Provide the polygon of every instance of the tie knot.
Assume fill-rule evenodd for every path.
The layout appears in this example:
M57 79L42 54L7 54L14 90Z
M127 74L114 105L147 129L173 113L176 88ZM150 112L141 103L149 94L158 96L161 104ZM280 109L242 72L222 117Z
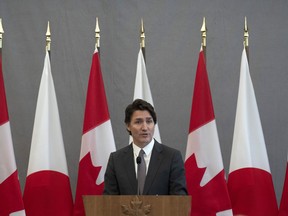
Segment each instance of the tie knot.
M141 149L139 153L139 156L142 157L146 154L145 153L143 149Z

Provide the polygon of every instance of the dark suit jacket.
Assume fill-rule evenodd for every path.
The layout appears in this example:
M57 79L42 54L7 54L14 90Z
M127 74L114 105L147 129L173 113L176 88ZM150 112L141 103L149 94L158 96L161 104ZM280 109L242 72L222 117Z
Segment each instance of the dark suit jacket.
M183 161L181 154L179 151L158 143L155 139L155 141L150 160L147 174L143 191L143 195L187 195L185 172ZM103 194L110 195L137 195L137 182L135 170L133 150L132 144L110 154L104 181L104 190Z

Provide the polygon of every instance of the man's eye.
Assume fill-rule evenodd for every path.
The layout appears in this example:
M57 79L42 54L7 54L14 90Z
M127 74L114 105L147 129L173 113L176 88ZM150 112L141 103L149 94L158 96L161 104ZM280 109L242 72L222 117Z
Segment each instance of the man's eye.
M149 124L153 123L153 121L154 120L150 119L146 121L148 125Z

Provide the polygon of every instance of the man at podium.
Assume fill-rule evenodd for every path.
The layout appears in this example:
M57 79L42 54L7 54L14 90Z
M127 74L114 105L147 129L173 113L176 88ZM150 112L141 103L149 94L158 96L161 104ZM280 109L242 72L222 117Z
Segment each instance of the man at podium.
M109 159L105 175L104 186L104 190L103 194L108 195L187 195L185 172L183 160L180 151L161 144L154 139L153 138L155 125L157 122L156 114L152 105L144 100L136 99L133 103L128 105L125 111L125 122L127 131L133 137L133 142L129 145L115 152L111 153Z

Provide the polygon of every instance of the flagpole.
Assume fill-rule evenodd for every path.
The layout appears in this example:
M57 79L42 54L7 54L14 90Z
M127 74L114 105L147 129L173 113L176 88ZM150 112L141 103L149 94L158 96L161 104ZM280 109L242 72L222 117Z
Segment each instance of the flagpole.
M96 21L95 34L96 41L95 44L95 49L97 48L99 55L100 57L100 30L99 26L98 17L96 17Z
M145 31L144 26L143 19L141 19L140 35L140 48L141 48L144 59L145 63L146 62L146 58L145 47Z
M46 50L48 51L49 55L50 59L51 57L51 52L50 54L51 48L51 36L50 27L50 23L48 20L46 35Z
M201 30L202 40L202 46L205 59L206 62L206 47L207 43L206 39L207 35L206 20L204 16L203 18L203 21L202 26L200 32Z
M249 37L248 28L247 19L245 15L244 28L244 44L247 56L247 59L249 63Z

